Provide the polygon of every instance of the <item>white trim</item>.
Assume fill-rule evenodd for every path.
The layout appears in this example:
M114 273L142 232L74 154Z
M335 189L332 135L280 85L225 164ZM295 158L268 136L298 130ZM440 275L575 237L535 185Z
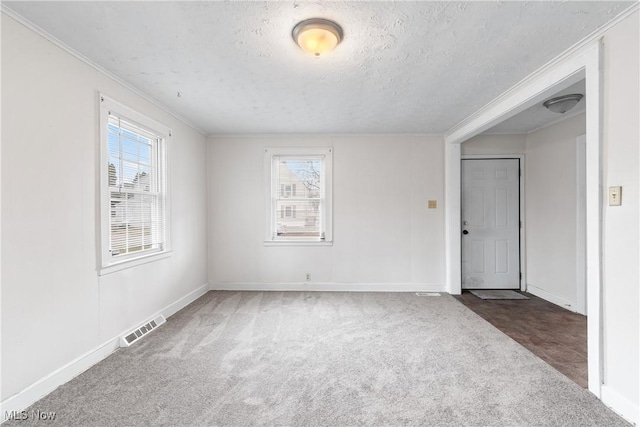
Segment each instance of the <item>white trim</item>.
M272 246L333 246L333 242L329 240L329 242L321 240L302 240L298 241L294 240L266 241L262 242L265 247Z
M526 227L525 184L525 154L498 154L492 155L468 154L466 155L461 155L461 159L519 159L520 176L519 179L519 218L521 226L519 230L520 242L519 255L520 253L520 291L527 291L526 270Z
M603 43L599 40L588 45L581 45L581 50L572 50L560 56L538 71L525 79L445 135L445 158L446 230L447 288L451 294L459 294L461 290L460 269L460 242L460 147L461 143L537 103L561 89L584 78L586 88L587 184L586 234L587 250L586 262L589 267L587 272L588 352L588 366L589 390L599 398L603 378L603 346L602 342L601 267L601 222L602 214L601 191L602 83L601 67Z
M148 263L171 257L173 252L171 251L164 251L162 252L149 254L134 258L128 259L109 265L109 266L98 269L98 275L101 276L107 275L116 272L131 268Z
M2 238L2 211L3 213L2 204L3 206L2 197L2 149L2 120L0 120L0 242L5 242ZM3 278L2 269L2 244L0 244L0 307L3 307L2 302L2 276ZM2 370L1 366L6 366L2 363L3 347L5 340L0 339L0 374ZM0 422L1 424L4 418L4 411L2 411L3 406L0 402ZM0 98L0 119L2 116L2 103ZM2 82L1 73L2 75L2 68L0 65L0 82ZM0 35L2 27L0 18ZM0 391L2 386L0 382ZM1 55L0 57L0 63L1 61Z
M293 137L297 139L312 138L316 138L320 137L329 139L332 138L353 138L354 136L363 137L386 137L436 137L441 138L443 133L359 133L355 134L351 133L302 133L298 134L284 133L236 133L232 134L220 133L213 133L208 135L208 138L217 139L215 138L262 139L274 139L279 138L289 140Z
M461 294L461 241L460 237L461 233L461 144L448 144L445 139L445 241L446 287L448 292L453 295L457 295Z
M99 235L99 262L98 275L104 275L171 256L171 147L171 140L172 132L170 128L155 120L114 100L103 93L97 91L99 108L99 137L100 141L99 172L98 182L100 190L99 209L100 224ZM151 251L140 251L140 253L115 259L110 256L109 246L110 236L110 202L111 192L108 186L109 175L108 162L108 127L110 113L130 121L151 132L154 136L159 138L158 149L162 151L162 157L164 169L163 189L161 189L164 194L164 216L163 221L164 231L163 248Z
M160 314L164 315L168 320L168 318L189 305L199 298L207 293L209 289L209 284L204 284L193 291L174 302L175 303L170 304L160 311Z
M444 284L414 283L361 283L311 282L279 283L253 282L222 282L220 283L212 283L209 288L211 291L218 290L253 291L312 291L335 292L446 292Z
M564 298L535 286L527 283L527 292L539 297L547 301L573 312L577 312L577 303Z
M166 138L171 135L171 129L162 123L151 118L146 115L123 104L103 93L98 91L99 100L101 108L105 108L109 111L113 111L117 116L123 116L129 120L142 127L154 134ZM106 125L109 122L105 122Z
M332 207L333 181L333 147L317 146L319 147L265 147L263 155L263 174L264 212L265 227L264 232L264 246L331 246L333 241L332 227L333 213ZM321 158L321 196L323 208L320 212L321 231L324 235L324 239L310 240L302 238L295 239L275 238L276 217L273 184L277 183L276 170L274 166L274 157L288 157Z
M602 202L602 121L603 99L602 62L603 51L601 39L591 47L590 51L583 59L586 72L586 94L587 98L586 123L586 253L586 263L589 267L586 274L587 288L588 362L588 374L589 390L597 396L601 398L601 387L604 381L604 357L602 307Z
M205 131L201 129L182 116L172 111L167 107L150 96L104 68L63 42L43 29L31 22L14 11L4 3L0 3L0 11L53 44L87 65L91 67L142 98L195 130L205 137L208 135Z
M0 421L4 421L4 412L22 411L60 386L68 382L106 358L119 348L120 337L127 331L123 331L104 343L87 352L49 374L38 380L20 392L6 399L0 403ZM160 314L168 317L190 304L208 291L209 285L205 284L161 310ZM136 325L143 323L139 321ZM131 327L126 329L130 331Z
M118 336L95 348L35 382L22 391L4 400L0 405L0 413L4 419L5 412L22 411L60 386L66 383L106 358L119 348L119 336Z
M498 104L502 104L510 98L514 92L518 92L526 88L534 80L541 78L553 69L562 66L560 65L575 54L579 54L586 48L599 42L606 32L619 23L630 16L640 8L640 3L636 2L604 25L598 28L553 59L536 70L518 83L474 113L457 124L452 129L445 133L445 138L451 137L453 132L464 127L473 122L477 122L479 118L487 113L491 109ZM581 79L579 79L565 86L568 87ZM499 122L504 121L507 117L503 117ZM559 88L554 92L558 92Z
M586 135L582 135L576 138L576 241L576 311L581 314L587 315L587 304L586 273L587 269L586 260L586 178Z
M490 135L488 136L497 135L526 135L530 132L518 131L513 132L509 131L493 131L489 130L481 133L484 135Z
M640 425L640 407L633 402L627 399L607 385L602 385L602 395L601 399L603 403L626 420L636 425Z
M548 74L525 79L527 85L518 84L519 91L508 90L508 95L497 98L500 102L493 101L479 113L475 115L475 120L466 122L462 126L453 128L445 134L445 140L447 144L459 144L524 111L564 88L568 87L584 78L584 61L579 61L587 52L569 59L565 62L558 65L558 69L549 70ZM580 67L576 69L574 65L576 61L580 62Z

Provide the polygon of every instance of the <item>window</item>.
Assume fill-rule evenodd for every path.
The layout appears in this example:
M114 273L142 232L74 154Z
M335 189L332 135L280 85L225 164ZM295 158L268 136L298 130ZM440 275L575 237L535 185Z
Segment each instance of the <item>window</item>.
M332 176L332 148L266 148L265 153L265 181L266 227L265 244L331 244L332 240L331 180Z
M126 267L136 265L141 260L150 261L169 252L167 172L167 143L171 134L169 129L144 116L101 95L100 99L101 172L101 225L102 273L118 270L109 268L115 266Z

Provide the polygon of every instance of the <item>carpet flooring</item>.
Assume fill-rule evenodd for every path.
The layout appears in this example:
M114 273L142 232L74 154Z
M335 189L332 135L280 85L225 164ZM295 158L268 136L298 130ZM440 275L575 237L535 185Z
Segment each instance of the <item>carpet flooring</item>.
M34 404L29 410L56 411L54 421L10 421L4 425L125 426L164 425L215 426L287 425L298 426L408 425L441 426L627 426L625 422L590 394L447 294L440 297L422 297L406 293L233 292L211 291L169 319L165 324L128 349L122 349Z
M455 298L484 319L562 373L584 388L588 388L588 374L587 317L573 312L538 297L532 294L526 293L528 300L481 300L469 292L463 291L461 295L456 295Z

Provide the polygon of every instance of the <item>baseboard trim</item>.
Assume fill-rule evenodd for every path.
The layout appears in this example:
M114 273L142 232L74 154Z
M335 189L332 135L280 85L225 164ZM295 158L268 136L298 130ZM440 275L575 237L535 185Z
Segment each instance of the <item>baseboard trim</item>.
M263 291L318 291L337 292L341 291L352 292L446 292L445 286L441 284L415 283L339 283L329 282L325 283L311 282L288 283L236 282L229 282L225 283L211 283L210 290Z
M0 424L6 421L5 414L14 411L22 411L60 386L66 383L106 358L119 348L120 333L117 336L98 346L35 382L20 392L0 402ZM167 318L188 305L204 294L209 290L209 285L205 284L159 311ZM131 325L130 329L136 325Z
M40 379L22 391L8 398L4 401L0 403L0 414L2 422L6 421L5 413L22 411L57 388L84 372L107 357L119 348L119 337L115 337L103 344L93 349L46 376Z
M530 284L527 284L526 292L528 292L543 299L568 310L573 312L577 312L577 304L575 301L571 301L544 290Z
M601 390L601 401L619 415L631 423L636 425L640 425L640 408L631 401L627 399L606 385L602 385Z
M160 313L164 315L167 319L171 316L187 306L202 296L209 291L209 284L205 284L173 303L164 308Z

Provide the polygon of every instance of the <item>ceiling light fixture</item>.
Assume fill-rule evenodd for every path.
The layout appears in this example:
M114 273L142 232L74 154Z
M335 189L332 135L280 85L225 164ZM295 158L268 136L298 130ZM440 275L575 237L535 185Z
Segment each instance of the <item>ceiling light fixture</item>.
M562 114L570 110L577 105L579 101L583 98L583 94L570 94L556 97L546 100L542 105L553 112Z
M292 29L292 36L295 42L299 45L301 49L316 56L316 57L332 50L342 41L343 35L343 30L337 23L323 18L312 18L300 22Z

